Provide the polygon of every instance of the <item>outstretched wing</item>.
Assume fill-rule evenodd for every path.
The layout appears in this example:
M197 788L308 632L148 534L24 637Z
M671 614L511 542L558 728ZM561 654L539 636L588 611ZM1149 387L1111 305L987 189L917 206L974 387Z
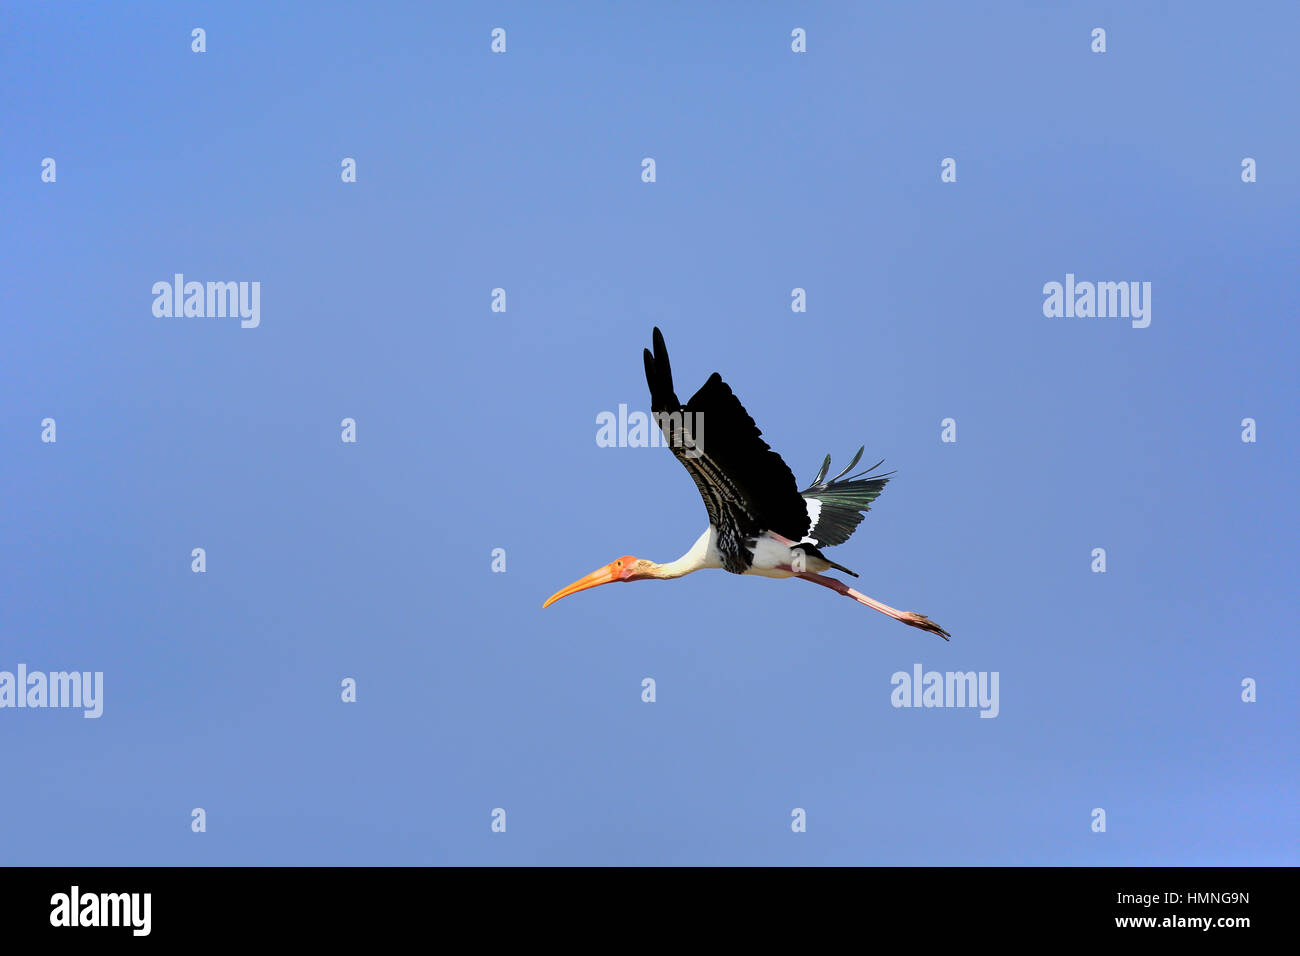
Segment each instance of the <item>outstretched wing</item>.
M860 473L842 481L845 475L856 466L863 454L864 445L858 451L848 466L831 480L823 481L830 467L831 458L828 454L811 486L800 493L807 502L811 526L804 540L817 546L836 546L848 540L894 473L871 475L883 463L883 459Z
M729 387L715 371L684 407L674 393L670 364L662 335L657 327L653 332L654 351L644 350L646 376L651 395L651 409L674 455L686 467L703 499L711 523L718 532L718 545L725 569L741 574L750 566L751 556L743 540L769 530L796 541L804 536L810 525L807 508L788 465L763 440L759 429Z

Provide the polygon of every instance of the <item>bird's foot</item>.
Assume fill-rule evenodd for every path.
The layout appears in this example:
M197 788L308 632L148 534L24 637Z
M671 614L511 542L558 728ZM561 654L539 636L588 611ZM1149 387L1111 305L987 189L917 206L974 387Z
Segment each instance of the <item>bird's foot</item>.
M941 637L945 640L949 640L951 634L924 615L914 612L905 612L900 619L907 624L933 633Z

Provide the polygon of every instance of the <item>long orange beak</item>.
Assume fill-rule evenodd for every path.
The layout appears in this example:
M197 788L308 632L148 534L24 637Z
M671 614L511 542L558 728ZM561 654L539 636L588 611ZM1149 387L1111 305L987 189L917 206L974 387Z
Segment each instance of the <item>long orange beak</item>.
M587 589L621 580L624 568L620 562L615 562L585 576L556 592L544 602L543 609L560 599Z

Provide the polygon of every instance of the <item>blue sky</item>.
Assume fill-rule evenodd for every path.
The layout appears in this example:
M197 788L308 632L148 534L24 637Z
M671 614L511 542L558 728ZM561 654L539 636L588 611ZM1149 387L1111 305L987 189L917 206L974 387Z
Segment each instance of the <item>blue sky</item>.
M1298 841L1295 487L1297 175L1295 7L1071 3L992 11L955 4L321 5L306 13L254 4L23 5L8 11L0 54L3 349L0 353L0 669L103 671L104 713L0 708L0 863L26 864L1296 864ZM803 484L827 452L844 464L860 443L898 472L852 541L830 552L874 598L931 615L954 635L945 643L813 586L704 572L680 581L600 588L540 609L550 592L623 553L664 561L683 553L707 522L694 485L666 449L597 447L596 415L648 403L639 353L662 328L683 398L719 370ZM179 272L196 281L259 281L262 320L154 317L152 285ZM893 708L891 674L924 670L998 672L1001 711ZM1081 280L1151 282L1151 322L1043 316L1044 283ZM506 29L506 53L489 51L493 27ZM357 182L341 182L342 158L356 158ZM807 53L790 51L793 28L807 30ZM1107 30L1107 52L1090 52L1093 28ZM807 312L791 312L791 289L806 289Z

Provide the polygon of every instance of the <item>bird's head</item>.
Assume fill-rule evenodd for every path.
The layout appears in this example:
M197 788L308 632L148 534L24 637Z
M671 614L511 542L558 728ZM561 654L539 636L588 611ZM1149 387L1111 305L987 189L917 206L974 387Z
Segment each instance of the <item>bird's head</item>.
M587 589L608 583L646 579L654 576L652 572L655 565L651 562L628 554L562 588L545 601L543 609L560 599Z

